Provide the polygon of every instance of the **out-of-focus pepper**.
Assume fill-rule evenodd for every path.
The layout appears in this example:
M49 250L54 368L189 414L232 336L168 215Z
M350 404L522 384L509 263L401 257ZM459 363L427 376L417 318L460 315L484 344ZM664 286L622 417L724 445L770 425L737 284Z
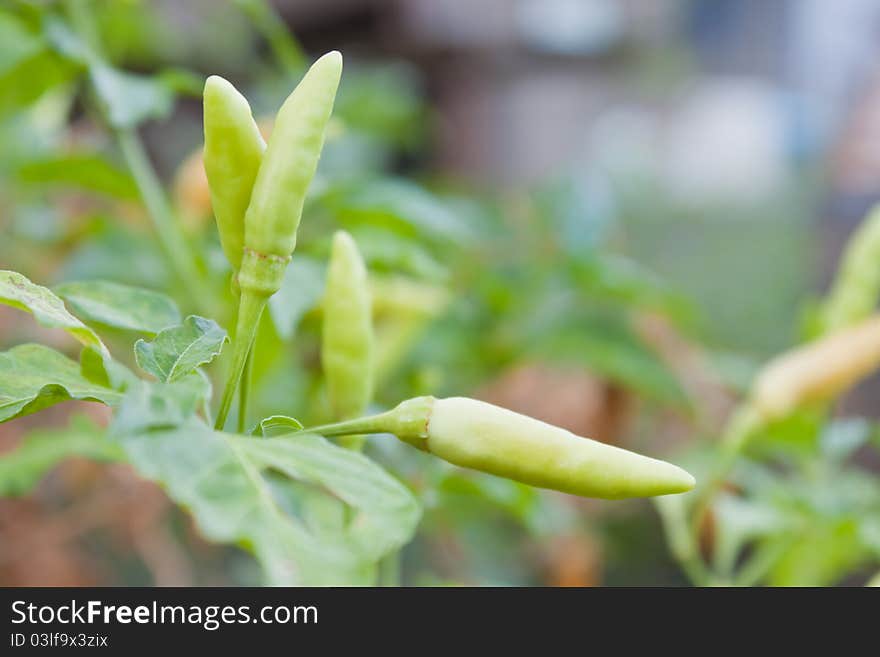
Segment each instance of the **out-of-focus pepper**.
M694 478L684 470L669 463L575 435L563 429L491 404L467 398L436 399L432 397L420 397L405 401L386 413L305 430L327 436L374 433L392 433L403 441L452 463L536 486L582 496L611 499L662 495L686 492L695 486Z
M834 331L866 318L875 310L880 292L880 205L871 211L849 240L837 275L828 298L823 309L823 330L827 332Z
M782 419L802 405L816 402L829 401L853 386L880 366L880 315L875 315L858 324L838 331L818 340L787 352L772 360L757 377L752 389L752 404L767 421Z
M374 337L373 333L371 300L366 267L355 242L347 232L339 231L334 235L323 304L323 319L321 357L330 405L334 418L341 420L356 417L364 413L372 395ZM355 445L360 441L348 441Z

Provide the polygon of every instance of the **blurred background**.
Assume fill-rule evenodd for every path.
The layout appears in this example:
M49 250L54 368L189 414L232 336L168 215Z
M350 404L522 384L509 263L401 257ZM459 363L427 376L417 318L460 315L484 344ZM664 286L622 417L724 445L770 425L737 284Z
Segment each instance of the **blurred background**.
M302 225L292 273L264 322L256 368L258 413L323 418L315 311L332 229L342 226L353 233L372 271L380 349L377 409L417 394L476 396L608 442L686 463L700 463L756 370L767 358L804 338L815 301L824 293L847 238L880 196L880 6L877 0L290 0L76 1L20 3L0 20L0 269L16 269L42 285L100 277L171 292L194 313L164 262L133 178L76 73L56 52L64 44L33 38L36 11L55 11L72 25L85 6L93 17L91 38L115 67L160 82L149 110L135 127L165 189L172 213L200 255L199 267L223 294L226 276L201 165L201 86L206 75L222 74L245 93L267 135L275 111L312 57L333 48L344 52L346 67L333 125ZM401 582L413 585L676 585L689 583L666 546L661 519L649 501L590 502L444 466L411 450L378 440L368 452L414 488L426 510L417 538L401 554ZM259 572L244 551L208 544L161 490L126 467L74 458L48 470L29 493L0 501L0 585L216 585L256 583ZM815 480L817 448L792 448L790 436L750 459L770 477L745 477L731 503L700 536L707 551L714 541L776 540L766 518L797 519L784 552L755 579L770 584L861 584L880 564L880 499L874 419L880 386L869 380L837 408L863 431L831 487ZM85 413L100 424L108 418L99 405L70 402L0 426L0 453L36 431L64 431L72 415ZM70 341L11 308L0 307L0 347L37 339L73 353ZM131 337L118 333L109 344L130 345ZM228 311L219 306L212 314L228 326Z

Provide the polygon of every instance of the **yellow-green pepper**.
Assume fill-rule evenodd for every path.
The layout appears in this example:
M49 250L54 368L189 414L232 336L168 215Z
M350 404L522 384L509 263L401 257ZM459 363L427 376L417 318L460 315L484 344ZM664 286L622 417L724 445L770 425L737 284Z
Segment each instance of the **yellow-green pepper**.
M612 499L663 495L686 492L694 488L695 480L691 475L677 466L603 443L578 436L566 430L485 402L461 397L442 399L420 397L405 401L386 413L314 428L306 430L328 436L373 433L390 433L407 443L457 465L478 470L535 486L552 489L580 496Z
M248 102L227 80L215 75L208 78L205 85L203 98L204 118L204 166L210 190L212 205L218 228L222 248L235 273L239 270L243 254L245 234L245 216L251 197L252 190L266 145L254 120Z
M366 267L355 242L347 232L339 231L334 235L323 304L323 319L321 357L331 411L336 420L349 419L363 414L372 396L373 378L373 352L374 344L371 299Z

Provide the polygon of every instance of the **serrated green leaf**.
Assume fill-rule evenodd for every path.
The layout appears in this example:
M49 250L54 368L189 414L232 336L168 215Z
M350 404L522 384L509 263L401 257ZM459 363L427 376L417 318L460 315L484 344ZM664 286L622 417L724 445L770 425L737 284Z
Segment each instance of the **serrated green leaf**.
M95 332L67 311L62 301L49 289L35 284L21 274L13 271L0 270L0 302L33 314L38 323L48 328L62 328L84 345L94 346L105 356L110 354Z
M77 456L104 462L113 462L125 460L124 452L118 442L109 439L104 429L85 416L75 416L68 427L36 431L29 434L15 449L0 456L0 496L14 496L26 494L36 485L48 471L67 458Z
M180 314L175 302L163 294L142 288L129 286L102 280L91 280L64 283L55 287L54 291L61 297L81 316L87 319L110 327L141 332L146 334L155 335L164 329L180 323Z
M279 336L286 340L292 338L300 320L306 312L318 305L324 290L325 268L323 264L316 260L307 256L298 256L291 261L286 270L280 290L269 299L269 311Z
M117 404L122 395L117 391L89 380L82 375L79 364L51 348L37 344L23 344L0 354L0 422L38 411L53 404L72 399L102 402L109 405Z
M110 429L111 434L116 437L173 428L186 423L211 397L211 382L199 369L170 383L150 382L139 380L130 385L116 411Z
M259 424L258 423L250 433L254 436L265 437L271 435L277 435L283 433L289 433L304 429L302 423L295 418L282 415L274 415L263 419Z
M124 437L122 442L129 459L141 474L162 484L172 499L189 510L207 539L240 545L253 552L264 570L267 582L276 585L356 585L373 583L377 560L408 542L414 531L421 511L409 490L365 456L333 445L318 435L304 434L260 440L217 432L197 421L172 430Z
M134 346L136 360L139 366L145 371L163 382L172 382L192 372L200 366L208 363L220 353L223 345L228 339L227 332L214 321L193 315L186 318L182 324L160 331L153 341L139 340Z
M140 380L126 367L120 363L104 356L94 347L88 346L83 348L80 354L80 371L83 377L92 382L108 388L123 392L131 385Z

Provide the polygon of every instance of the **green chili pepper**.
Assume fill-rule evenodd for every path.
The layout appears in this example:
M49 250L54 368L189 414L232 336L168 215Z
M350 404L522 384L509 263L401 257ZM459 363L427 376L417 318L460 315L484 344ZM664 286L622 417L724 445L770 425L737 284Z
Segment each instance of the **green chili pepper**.
M346 231L338 231L334 236L323 304L323 316L321 356L331 410L335 419L349 419L363 414L372 396L373 376L373 334L371 300L365 264L352 237ZM353 446L358 446L359 440L348 441Z
M340 52L334 51L323 56L315 62L279 110L269 143L258 172L245 219L245 249L239 281L242 289L251 289L264 296L269 296L279 289L285 267L295 247L297 232L308 187L314 175L323 145L325 128L331 114L342 70L342 58Z
M824 331L829 332L844 327L865 318L873 312L880 296L880 206L876 206L849 239L839 270L824 308L823 319Z
M314 428L306 430L330 436L364 433L392 433L403 441L452 463L536 486L582 496L611 499L662 495L685 492L694 488L695 480L689 473L674 465L606 444L577 436L566 430L484 402L466 398L436 399L432 397L420 397L405 401L386 413Z
M204 166L211 194L211 201L217 224L222 248L235 273L239 270L243 255L245 232L245 216L254 183L266 145L254 120L247 100L226 80L216 75L208 77L204 90Z
M244 248L237 282L241 291L231 368L216 421L217 428L223 427L256 333L257 327L268 298L279 289L296 242L296 235L307 190L315 172L323 145L325 128L331 113L342 70L342 58L339 52L333 51L323 56L313 64L279 110L272 134L257 173L244 221Z

